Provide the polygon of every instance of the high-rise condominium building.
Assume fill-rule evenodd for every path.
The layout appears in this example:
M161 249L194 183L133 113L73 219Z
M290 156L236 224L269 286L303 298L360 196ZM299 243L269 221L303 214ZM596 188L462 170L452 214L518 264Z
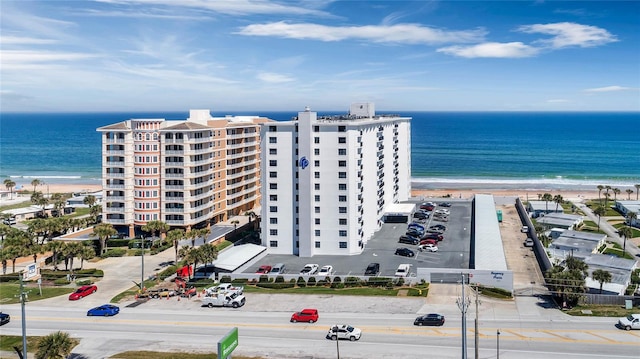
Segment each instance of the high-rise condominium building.
M188 229L205 227L211 224L228 219L232 215L244 214L260 204L260 124L271 120L255 116L241 116L211 117L209 110L191 110L187 120L133 119L98 128L102 135L102 148L103 222L110 223L120 231L135 235L140 227L153 220L163 221L172 227Z
M380 227L382 218L388 205L408 200L411 191L410 170L410 118L393 115L376 116L373 103L352 104L348 115L321 117L307 109L292 121L267 123L261 127L262 155L262 201L261 214L262 242L272 254L294 254L303 257L318 255L354 255L362 252L367 242Z

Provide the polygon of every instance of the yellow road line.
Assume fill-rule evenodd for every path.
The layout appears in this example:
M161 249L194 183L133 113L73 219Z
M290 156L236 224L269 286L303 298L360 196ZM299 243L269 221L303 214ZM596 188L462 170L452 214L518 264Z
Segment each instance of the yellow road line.
M566 337L562 335L554 333L548 330L541 330L541 332L554 336L562 340L563 341L568 341L572 342L575 341L574 339Z
M613 343L617 343L617 341L600 335L589 331L584 331L587 333L591 335L602 339L609 342Z

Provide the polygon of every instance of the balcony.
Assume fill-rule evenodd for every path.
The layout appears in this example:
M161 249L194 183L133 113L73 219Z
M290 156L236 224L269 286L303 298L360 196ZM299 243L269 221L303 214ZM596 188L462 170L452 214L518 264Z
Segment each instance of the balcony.
M125 153L125 151L123 150L105 150L107 151L103 152L104 154L109 155L124 155Z
M104 207L103 210L106 213L124 213L125 211L125 207Z
M111 196L107 195L105 199L105 202L122 202L126 199L125 198L124 196Z
M164 175L164 178L183 178L184 176L184 174L182 173L169 173Z
M116 224L125 224L125 219L110 219L108 218L104 220L105 223Z
M182 213L184 212L184 208L165 208L163 212L168 213Z
M197 138L192 137L187 139L186 140L185 138L184 143L202 143L211 142L212 140L213 139L209 137L205 137Z
M184 155L184 150L166 150L164 153L164 155L177 155L181 156Z
M166 190L184 190L184 185L165 185L164 188Z
M124 189L125 187L125 185L123 184L110 184L106 183L104 189L107 190L120 189Z
M180 143L180 144L184 143L184 140L182 139L177 139L173 138L171 139L165 138L164 143L167 144Z
M117 139L107 138L105 141L105 143L112 144L123 144L125 143L125 139Z

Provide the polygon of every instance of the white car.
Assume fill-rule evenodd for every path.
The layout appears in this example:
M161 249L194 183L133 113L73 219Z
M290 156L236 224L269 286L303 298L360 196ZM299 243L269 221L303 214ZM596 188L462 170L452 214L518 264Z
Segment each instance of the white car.
M436 214L449 215L450 213L451 212L447 209L442 208L435 211Z
M407 277L409 274L411 266L411 264L400 264L395 273L395 276L398 277Z
M335 340L344 339L348 339L351 341L359 340L362 333L361 329L353 327L349 325L336 325L330 327L330 328L326 336L327 339Z
M300 272L301 275L312 275L317 273L318 271L319 265L317 264L306 264L302 270Z
M620 318L619 319L618 324L620 328L627 330L636 329L640 329L640 314L631 314L626 317Z
M436 252L438 251L438 247L436 245L429 243L428 244L420 245L418 248L419 251Z
M333 267L330 265L325 265L319 270L318 275L323 275L328 276L333 274Z

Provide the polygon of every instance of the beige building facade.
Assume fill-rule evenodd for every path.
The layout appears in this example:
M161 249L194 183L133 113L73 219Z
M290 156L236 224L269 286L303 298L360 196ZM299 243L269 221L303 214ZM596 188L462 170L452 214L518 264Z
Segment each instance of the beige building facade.
M139 233L140 227L151 221L163 221L173 228L193 229L207 227L235 215L242 215L260 205L261 184L260 179L260 125L273 120L257 116L236 116L212 117L209 110L191 110L187 120L145 119L132 119L98 128L102 135L102 150L103 222L112 224L119 231L132 237Z

